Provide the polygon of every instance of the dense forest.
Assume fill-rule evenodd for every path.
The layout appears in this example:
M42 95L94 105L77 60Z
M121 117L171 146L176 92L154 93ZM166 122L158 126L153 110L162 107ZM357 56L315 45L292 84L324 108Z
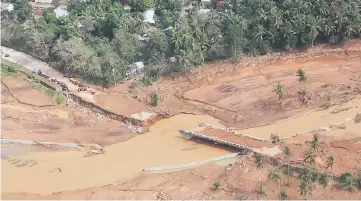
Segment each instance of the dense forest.
M263 54L274 51L285 51L301 47L309 47L321 43L330 43L334 44L346 41L353 38L361 38L361 0L231 0L221 9L217 9L215 0L211 1L208 12L203 12L198 5L192 7L188 1L174 0L131 0L130 5L130 11L124 9L121 3L109 0L69 0L68 5L69 16L57 18L52 9L46 9L41 17L32 16L32 9L27 0L11 0L15 8L12 12L2 11L2 44L24 51L45 61L51 62L63 71L75 72L85 78L100 82L106 86L113 83L124 79L128 65L138 61L143 61L148 68L156 69L160 66L166 66L170 57L177 56L178 65L168 65L170 71L183 71L193 66L209 61L230 58L238 58ZM149 8L155 8L155 25L144 22L142 12Z

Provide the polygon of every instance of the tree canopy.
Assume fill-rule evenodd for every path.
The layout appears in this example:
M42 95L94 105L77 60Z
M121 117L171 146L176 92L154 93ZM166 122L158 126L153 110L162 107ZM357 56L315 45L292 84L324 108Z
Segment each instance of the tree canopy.
M359 38L361 34L361 1L357 0L336 1L322 0L231 0L230 5L221 9L210 9L207 13L197 7L188 6L186 1L174 0L130 0L131 11L127 11L120 2L108 0L70 0L68 4L69 16L57 18L51 9L46 9L41 17L32 17L31 8L27 0L12 0L15 10L12 12L2 11L2 42L6 45L29 53L44 60L50 60L63 70L69 70L85 77L115 82L123 79L128 65L136 61L142 61L147 65L158 65L174 56L181 57L179 65L173 65L170 70L185 70L191 67L205 62L235 57L239 58L245 55L259 55L274 51L294 49L300 47L311 47L316 44L323 43L339 43L354 38ZM155 28L143 20L142 12L150 7L155 9ZM116 71L116 76L109 80L109 73Z

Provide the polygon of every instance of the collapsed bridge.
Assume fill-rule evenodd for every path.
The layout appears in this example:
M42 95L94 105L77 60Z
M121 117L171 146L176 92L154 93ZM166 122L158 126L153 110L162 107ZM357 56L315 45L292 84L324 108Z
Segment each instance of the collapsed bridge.
M200 124L201 127L205 127L203 130L195 132L196 131L182 130L178 131L183 135L188 138L192 138L193 137L209 141L215 144L219 144L227 146L235 149L240 151L241 153L245 154L250 152L254 152L271 156L275 156L277 154L281 152L281 151L278 145L274 144L267 140L265 140L251 136L234 133L225 129L211 126L203 124ZM274 150L271 152L267 152L267 150Z

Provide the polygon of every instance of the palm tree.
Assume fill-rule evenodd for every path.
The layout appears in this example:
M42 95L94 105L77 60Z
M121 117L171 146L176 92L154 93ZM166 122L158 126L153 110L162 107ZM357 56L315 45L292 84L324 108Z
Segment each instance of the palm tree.
M275 87L274 86L277 96L278 94L278 99L280 102L281 109L283 110L282 100L285 94L285 86L281 84L280 83L279 81Z
M310 167L312 167L313 169L315 162L316 154L314 149L310 148L306 153L304 156L304 162L308 163Z
M351 173L346 172L341 175L341 180L340 178L341 183L343 186L345 190L349 192L349 200L351 195L356 189L356 182L353 180L352 175Z
M263 169L265 165L267 162L267 157L261 155L257 153L256 153L255 157L256 157L255 163L258 169L259 167L261 170L261 193L264 193L263 188Z
M335 160L333 156L331 155L327 157L327 162L326 160L327 168L331 167L329 168L331 168L331 172L332 172L332 168L335 162Z
M327 200L327 193L326 188L329 184L330 180L332 176L328 173L324 172L320 175L319 180L319 184L322 185L325 190L325 196Z
M319 144L319 138L317 134L314 134L313 136L313 140L311 142L311 149L312 149L316 152L317 152Z
M283 173L282 169L275 169L274 171L269 174L269 178L275 182L276 183L278 183L279 190L280 196L280 200L282 199L281 188L281 184L283 177Z
M312 177L311 170L307 168L303 168L301 171L299 176L302 180L303 181L307 181L311 182L312 178L310 177Z
M292 154L292 152L291 152L289 147L287 146L285 146L283 150L284 155L285 153L285 158L287 161L288 168L287 170L288 180L288 184L290 184L290 161Z
M307 81L307 76L306 76L304 71L300 68L300 69L297 70L297 71L298 80L300 83L303 82Z
M299 186L299 189L300 195L304 196L306 199L307 195L313 194L312 193L313 189L312 187L313 175L313 171L307 168L303 168L300 173L300 177L302 181L301 182Z
M304 196L306 199L307 195L311 195L312 193L312 183L310 181L306 181L304 180L302 181L301 182L299 186L299 190L298 190L300 193L300 195Z

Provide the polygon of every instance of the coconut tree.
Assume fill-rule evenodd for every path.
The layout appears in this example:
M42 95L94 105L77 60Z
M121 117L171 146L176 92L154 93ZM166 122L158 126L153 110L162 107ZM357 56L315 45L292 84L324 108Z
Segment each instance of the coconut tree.
M310 148L314 150L316 152L317 152L319 144L319 138L317 134L314 134L313 137L313 139L312 139Z
M275 91L278 97L278 99L280 102L281 109L283 110L283 108L282 99L284 98L286 91L285 92L285 87L286 86L282 85L279 81L276 86L275 84Z
M325 172L321 173L323 174L320 174L319 180L319 184L325 189L325 196L327 200L327 193L326 188L329 184L330 180L332 177L329 173Z
M306 153L304 156L304 162L308 163L310 167L312 167L313 169L315 162L316 154L314 149L312 148L310 148Z
M259 168L261 171L261 193L264 193L263 188L263 171L264 167L267 163L267 157L261 155L257 153L255 156L256 158L255 163L258 169Z
M292 153L289 147L287 146L285 146L283 150L283 152L285 155L285 159L287 162L287 167L288 165L287 170L288 180L288 184L290 184L290 161L292 154Z
M282 169L277 169L273 170L269 175L269 178L276 183L278 183L279 190L280 196L280 200L282 199L281 188L281 184L283 177L283 173Z
M303 196L306 198L307 196L312 194L312 185L311 181L306 180L302 180L299 186L299 190L297 190L301 193L299 194Z
M326 160L327 168L330 168L332 173L332 168L335 162L335 160L333 156L331 155L327 157L327 162Z
M304 71L300 68L300 69L297 70L298 81L301 83L302 82L306 82L307 80L307 76L306 76Z
M346 172L341 175L341 177L340 181L345 190L349 192L349 200L351 195L356 189L356 182L353 180L352 175L351 173Z
M313 171L312 171L308 168L303 168L300 173L301 182L298 189L300 193L300 195L304 196L306 199L307 195L311 195L313 190L312 184L313 178Z

